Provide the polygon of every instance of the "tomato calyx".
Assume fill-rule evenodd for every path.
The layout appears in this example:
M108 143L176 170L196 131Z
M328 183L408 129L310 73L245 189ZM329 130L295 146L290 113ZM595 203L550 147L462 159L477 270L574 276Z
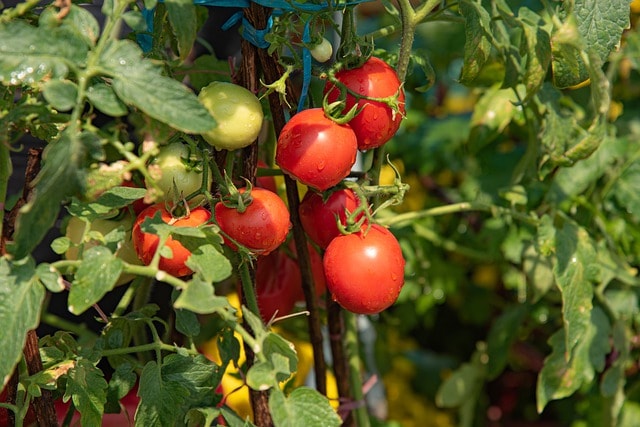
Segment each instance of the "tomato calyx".
M259 97L260 100L274 92L278 93L280 101L284 103L290 110L292 107L288 101L287 96L286 87L286 82L289 78L290 74L294 71L294 67L291 65L287 65L287 66L281 77L277 80L269 84L265 83L261 78L260 83L267 89L266 92Z
M235 209L240 213L245 212L248 206L252 203L253 199L251 192L253 186L251 182L245 178L243 178L246 184L246 185L241 192L232 181L230 177L225 172L224 177L224 184L220 186L221 196L220 200L225 207Z

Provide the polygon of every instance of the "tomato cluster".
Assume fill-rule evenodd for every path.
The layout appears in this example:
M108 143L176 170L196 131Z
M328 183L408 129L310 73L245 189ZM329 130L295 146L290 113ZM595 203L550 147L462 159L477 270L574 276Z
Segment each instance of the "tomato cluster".
M310 108L292 116L278 136L275 159L282 171L310 188L299 205L300 222L310 240L308 249L316 296L320 296L328 289L334 299L347 309L357 313L375 314L393 304L402 286L404 262L398 243L389 231L371 222L372 215L365 198L340 185L352 170L358 151L377 147L389 140L396 131L403 113L404 94L392 68L379 59L371 58L360 68L338 72L335 77L347 88L344 104L345 111L357 103L359 113L344 124L326 114L324 108ZM237 188L226 178L212 186L217 165L209 161L212 156L194 142L173 141L159 147L156 155L150 159L143 183L154 202L150 205L138 200L125 210L131 237L119 250L121 258L134 251L137 259L125 261L153 265L172 276L183 277L194 273L189 265L190 251L171 235L155 233L146 225L151 217L173 227L202 227L217 224L225 245L235 251L241 250L256 257L256 294L260 313L265 321L289 314L297 302L303 302L302 277L293 240L289 238L291 225L288 207L279 195L273 177L263 177L255 181L257 186ZM246 89L230 83L214 82L202 89L199 98L216 120L217 126L200 136L216 149L236 150L254 142L262 129L264 117L259 100ZM74 236L70 235L73 245L68 252L68 258L77 258L77 248L88 243L79 241L87 232ZM324 91L333 100L339 91L335 81L328 81ZM96 222L91 226L104 234L117 225L112 221L104 224ZM392 97L400 107L393 109ZM122 185L135 186L131 180Z
M327 82L324 92L330 105L342 100L342 113L349 117L347 124L329 117L322 108L313 108L296 113L283 128L277 140L276 161L285 173L311 188L301 202L299 212L302 225L310 239L324 251L323 266L327 287L335 300L345 308L356 313L371 314L380 312L394 303L404 282L404 261L399 244L391 232L376 224L371 224L369 206L361 206L360 198L351 190L339 188L339 184L350 174L358 152L380 147L392 138L397 131L405 111L402 85L395 71L379 58L371 57L361 67L337 71L334 79ZM352 233L344 233L349 221ZM354 213L355 217L346 220L349 213Z

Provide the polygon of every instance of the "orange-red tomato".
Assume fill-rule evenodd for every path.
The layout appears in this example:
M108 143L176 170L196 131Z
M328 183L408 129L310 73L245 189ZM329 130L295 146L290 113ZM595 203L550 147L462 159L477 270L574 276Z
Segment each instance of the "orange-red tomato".
M209 221L211 214L208 210L202 207L198 207L190 210L189 215L181 218L173 218L171 214L166 208L164 203L157 203L143 210L138 216L134 224L132 231L132 235L134 246L139 258L148 266L151 262L153 257L158 247L160 239L157 235L141 231L141 225L146 218L155 216L157 212L160 212L162 221L175 227L196 227ZM191 254L179 241L169 237L165 244L172 252L172 258L160 257L159 268L164 271L174 276L181 277L192 273L192 271L185 263Z

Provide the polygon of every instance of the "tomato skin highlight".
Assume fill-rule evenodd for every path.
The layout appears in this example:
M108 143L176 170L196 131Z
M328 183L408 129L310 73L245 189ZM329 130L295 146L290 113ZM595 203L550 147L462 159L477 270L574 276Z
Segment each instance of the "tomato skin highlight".
M358 108L362 109L349 123L357 137L358 143L358 149L363 151L378 147L390 140L397 131L405 114L405 94L395 70L382 60L372 56L362 67L348 70L342 70L336 73L336 78L354 93L373 98L386 98L398 94L398 111L394 112L390 106L382 102L363 99L358 100ZM340 89L328 81L323 91L329 103L337 101L340 96ZM356 103L356 99L352 94L347 94L343 113L348 112Z
M374 223L365 234L366 227L355 233L336 237L329 245L324 255L323 262L328 291L331 292L332 298L344 308L358 314L376 314L391 306L396 300L404 283L404 269L405 263L399 243L393 234L385 228Z
M281 245L285 240L291 225L289 212L285 204L278 195L268 190L258 187L251 188L252 202L247 206L245 211L241 213L236 209L225 206L221 201L214 206L214 216L221 230L232 239L236 241L258 255L267 255ZM225 236L223 236L226 244L233 249L237 250L236 245ZM239 192L244 193L247 188L240 188Z
M158 247L160 240L157 235L143 232L140 226L146 218L155 216L158 211L161 212L161 220L167 224L171 223L174 227L196 227L209 221L212 213L203 207L197 207L190 210L189 216L175 220L167 210L164 203L157 203L147 208L139 214L133 226L132 235L134 246L138 256L145 265L149 265ZM160 257L159 266L160 269L176 277L182 277L194 272L185 264L191 253L179 241L175 240L170 236L166 241L165 245L170 248L173 254L173 258Z
M332 192L325 201L320 193L310 191L306 193L300 203L299 208L300 220L303 227L309 238L323 249L325 249L333 239L341 234L337 224L337 217L343 225L346 225L346 210L352 212L356 210L360 203L358 198L354 192L350 189L340 189ZM363 215L358 215L359 220Z
M318 190L323 191L339 183L348 176L356 159L357 149L357 141L355 133L348 125L341 125L326 117L322 108L311 108L295 114L284 126L278 138L276 153L276 161L283 171L302 183Z

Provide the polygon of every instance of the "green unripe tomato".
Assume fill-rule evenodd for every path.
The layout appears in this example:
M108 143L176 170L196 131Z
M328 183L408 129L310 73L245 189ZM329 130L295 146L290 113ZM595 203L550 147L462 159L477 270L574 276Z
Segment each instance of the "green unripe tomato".
M235 150L249 145L256 140L262 127L264 116L260 102L254 94L245 88L231 83L223 82L212 82L201 90L198 97L201 102L215 119L217 124L212 130L202 134L203 138L210 144L217 149Z
M150 166L153 170L156 185L162 190L163 194L157 201L175 200L189 195L201 188L203 177L203 167L202 163L203 159L201 153L191 150L189 146L180 142L174 142L170 144L162 147L161 146L158 154L153 160ZM212 181L212 175L210 170L207 176L207 185L210 189ZM191 203L197 203L203 199L203 196L196 196ZM177 189L180 194L175 194L174 187L174 182ZM145 182L148 189L151 183Z
M317 61L321 63L327 62L331 59L333 52L333 47L330 41L323 37L322 37L321 41L310 49L311 56Z
M137 265L143 265L139 259L132 243L131 232L135 218L130 213L126 212L121 216L116 219L96 219L89 224L77 217L71 216L67 224L65 234L72 244L65 253L65 258L69 260L77 260L79 255L79 246L85 233L85 228L90 225L89 236L90 240L84 242L83 249L85 251L90 248L98 245L102 242L94 239L96 236L94 232L100 233L103 237L119 227L123 227L125 232L125 238L121 243L116 253L117 257L130 264ZM115 285L119 286L132 280L136 276L129 274L122 273Z

